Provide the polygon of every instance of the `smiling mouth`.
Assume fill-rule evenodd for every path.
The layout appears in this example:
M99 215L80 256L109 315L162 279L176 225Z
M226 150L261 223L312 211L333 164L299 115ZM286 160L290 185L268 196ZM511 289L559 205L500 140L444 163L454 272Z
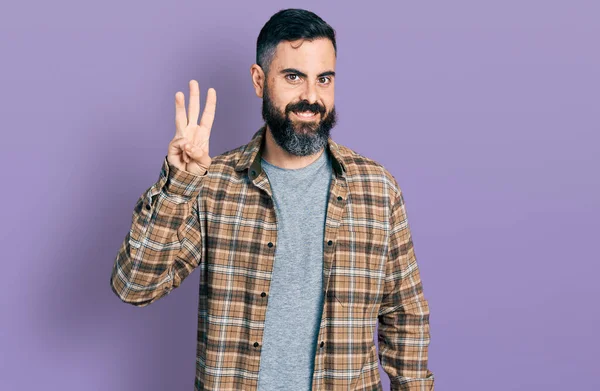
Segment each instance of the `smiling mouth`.
M312 119L317 118L318 114L319 113L314 113L309 111L301 112L297 112L293 111L294 115L299 118L302 119L306 120L307 119Z

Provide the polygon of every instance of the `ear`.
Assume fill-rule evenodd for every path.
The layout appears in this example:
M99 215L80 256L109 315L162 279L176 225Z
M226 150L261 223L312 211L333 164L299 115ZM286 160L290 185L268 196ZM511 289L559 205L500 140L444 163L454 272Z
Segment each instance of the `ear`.
M253 64L250 69L251 76L253 85L254 86L257 97L262 98L263 96L264 83L265 79L265 75L262 68L257 64Z

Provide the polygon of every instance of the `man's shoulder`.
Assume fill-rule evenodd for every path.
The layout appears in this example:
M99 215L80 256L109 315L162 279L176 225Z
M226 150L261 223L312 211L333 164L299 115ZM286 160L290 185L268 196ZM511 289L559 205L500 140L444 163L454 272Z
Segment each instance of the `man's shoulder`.
M241 156L245 149L247 144L243 144L231 149L223 152L212 158L217 160L223 164L229 164L235 166L238 160Z
M371 157L366 156L347 146L337 143L338 150L338 154L341 158L346 169L346 174L350 181L371 181L383 183L397 196L401 191L397 180L391 172L379 161ZM243 144L223 152L213 157L211 167L213 167L212 172L227 173L232 174L239 160L242 156L248 144Z
M385 184L388 188L390 190L398 195L401 191L398 182L392 173L379 161L374 158L366 156L347 146L338 143L339 153L343 158L347 171L347 175L351 177L351 180L359 180L376 181Z
M231 149L227 150L211 158L211 168L208 172L223 174L233 174L236 166L244 151L246 147L246 144L244 144Z

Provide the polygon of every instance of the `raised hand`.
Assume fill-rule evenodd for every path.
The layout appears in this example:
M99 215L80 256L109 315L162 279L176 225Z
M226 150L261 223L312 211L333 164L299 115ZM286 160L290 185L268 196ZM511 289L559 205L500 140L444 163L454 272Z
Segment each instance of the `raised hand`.
M167 156L168 163L182 170L198 175L203 175L211 164L212 160L209 155L209 140L215 114L216 104L216 91L213 87L208 89L206 101L200 124L198 124L198 120L200 109L200 96L198 82L195 80L190 80L189 84L190 92L190 97L187 116L186 114L184 94L178 90L175 96L175 121L176 129L175 136L169 144Z

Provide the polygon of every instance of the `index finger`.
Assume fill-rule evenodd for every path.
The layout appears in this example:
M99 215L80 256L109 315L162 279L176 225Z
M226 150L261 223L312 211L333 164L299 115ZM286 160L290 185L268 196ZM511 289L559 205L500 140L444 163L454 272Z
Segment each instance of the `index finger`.
M213 88L209 88L207 92L207 97L205 105L202 116L200 122L200 127L205 128L208 132L208 136L210 136L210 133L214 120L216 108L216 90Z

